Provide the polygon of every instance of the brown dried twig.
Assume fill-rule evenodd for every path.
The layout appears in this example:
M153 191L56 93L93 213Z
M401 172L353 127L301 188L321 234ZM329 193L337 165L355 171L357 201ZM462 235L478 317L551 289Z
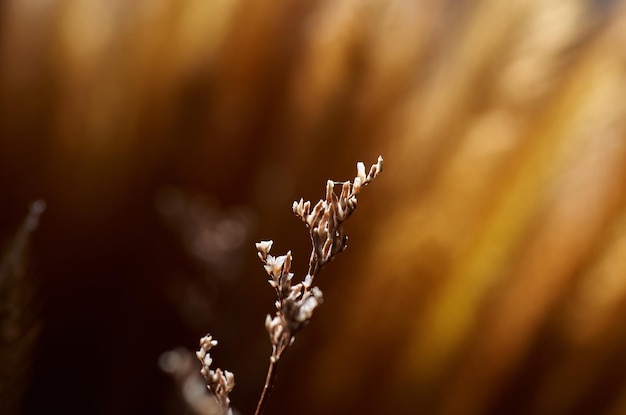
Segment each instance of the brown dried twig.
M292 285L294 274L290 272L292 260L291 250L281 256L275 257L269 254L273 240L263 241L256 244L259 257L263 262L265 270L270 277L268 281L278 295L275 304L277 310L274 316L267 315L265 323L272 345L272 353L264 387L254 415L262 413L275 379L277 366L284 351L294 342L296 333L309 322L315 309L323 302L322 291L313 284L315 278L326 264L347 248L347 236L342 226L343 222L351 216L357 206L357 197L361 189L369 184L383 170L383 158L379 157L377 163L372 165L367 175L363 162L357 163L357 175L353 181L339 182L327 181L325 200L319 200L311 210L311 201L305 202L301 199L293 203L293 211L305 224L309 230L312 246L307 274L302 282ZM336 185L341 185L341 192L338 197L334 191Z

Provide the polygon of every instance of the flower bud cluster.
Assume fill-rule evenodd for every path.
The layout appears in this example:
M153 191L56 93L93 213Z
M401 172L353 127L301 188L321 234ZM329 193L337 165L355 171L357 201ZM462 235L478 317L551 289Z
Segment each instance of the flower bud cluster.
M294 274L290 272L292 260L291 250L286 255L275 257L269 254L273 241L261 241L256 244L259 257L263 262L265 270L270 277L269 284L276 290L277 298L275 304L277 311L273 318L268 314L265 323L273 348L272 360L279 359L281 352L294 341L296 332L309 322L315 308L323 302L322 291L317 287L311 287L312 278L308 278L302 282L292 285L292 281Z
M270 277L268 281L277 294L276 311L274 317L267 315L265 323L273 347L272 362L276 362L282 353L295 339L295 334L310 321L314 310L323 302L322 291L317 287L312 286L313 281L321 269L339 253L346 249L348 238L341 224L355 211L357 204L357 196L360 190L376 178L383 168L383 158L379 157L377 163L371 166L369 173L365 174L365 165L361 162L357 163L357 175L353 182L341 182L327 181L325 199L318 201L311 209L311 202L301 200L293 203L292 210L306 225L309 230L312 246L308 272L302 282L292 285L294 274L290 272L292 260L291 250L281 256L275 257L269 254L273 241L263 241L256 244L258 255L264 265L265 270ZM341 185L341 192L338 197L334 191L335 185Z
M210 349L218 344L217 340L214 340L211 335L205 335L200 341L200 349L196 352L196 356L202 365L201 373L206 381L207 387L217 403L223 410L224 414L228 414L230 402L228 395L234 387L234 374L226 370L223 371L219 368L215 370L210 369L212 359L209 353Z
M361 162L357 163L357 175L353 182L335 182L331 180L327 180L325 200L319 200L311 210L311 202L302 200L293 202L292 210L306 225L309 230L313 248L309 266L309 275L314 277L316 272L333 259L335 255L346 249L348 238L341 224L355 211L357 204L357 197L361 189L374 180L383 168L383 159L379 156L377 163L372 165L367 175L365 171L365 165ZM337 184L342 186L339 196L335 195L334 188Z

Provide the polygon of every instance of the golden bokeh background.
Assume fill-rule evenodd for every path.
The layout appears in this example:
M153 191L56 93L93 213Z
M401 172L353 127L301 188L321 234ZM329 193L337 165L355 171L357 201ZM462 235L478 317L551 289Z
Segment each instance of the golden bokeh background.
M626 3L618 0L294 0L6 0L0 4L0 226L6 251L32 200L43 199L48 205L26 255L27 280L33 285L39 332L26 363L26 386L2 390L14 413L147 414L186 413L172 381L157 368L159 354L177 346L196 348L199 337L210 331L221 342L213 354L216 365L236 372L233 406L243 414L252 413L262 386L271 347L262 323L275 298L254 251L254 241L274 238L276 255L292 248L296 275L304 274L309 247L306 231L290 211L291 202L302 197L314 201L323 196L325 180L354 178L356 160L370 164L383 154L386 170L361 195L358 212L348 221L349 249L326 268L318 282L327 300L287 354L268 406L270 414L626 414L626 60Z

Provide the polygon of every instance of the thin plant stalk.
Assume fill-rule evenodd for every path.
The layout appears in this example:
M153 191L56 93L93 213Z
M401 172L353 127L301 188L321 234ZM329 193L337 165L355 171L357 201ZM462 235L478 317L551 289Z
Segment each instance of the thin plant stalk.
M262 415L264 408L275 382L278 367L280 360L280 355L277 359L270 359L270 363L269 365L265 382L260 399L259 400L255 411L255 415Z
M256 244L258 254L269 277L268 282L277 294L276 309L274 316L267 315L265 323L272 345L272 353L264 386L254 415L262 415L265 406L274 384L278 364L283 352L294 342L297 332L309 323L314 310L323 302L322 291L312 283L324 266L347 248L347 236L342 226L343 222L348 219L357 207L357 197L361 189L373 181L383 168L383 160L381 156L367 173L362 162L357 163L357 175L352 182L348 181L344 182L327 181L325 199L319 200L313 207L310 201L294 201L292 211L304 222L309 232L312 244L312 249L307 274L301 282L292 285L294 274L290 272L292 260L291 250L284 255L275 257L269 253L273 244L272 240L262 241ZM335 186L341 186L341 191L338 196L335 192Z

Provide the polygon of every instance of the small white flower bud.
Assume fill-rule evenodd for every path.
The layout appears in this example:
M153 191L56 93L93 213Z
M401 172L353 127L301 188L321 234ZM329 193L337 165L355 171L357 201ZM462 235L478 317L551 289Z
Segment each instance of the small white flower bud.
M273 240L269 240L267 241L262 241L258 243L255 244L257 249L259 258L263 261L267 259L269 252L273 244Z
M356 177L354 181L353 190L354 194L358 194L360 191L362 183L362 179L360 177Z
M334 186L334 182L332 180L328 180L327 182L326 191L326 201L330 203L332 199L333 190Z
M312 295L317 299L320 304L323 302L323 293L317 286L312 288Z
M313 278L311 275L307 274L303 283L302 283L305 289L307 289L311 286Z

